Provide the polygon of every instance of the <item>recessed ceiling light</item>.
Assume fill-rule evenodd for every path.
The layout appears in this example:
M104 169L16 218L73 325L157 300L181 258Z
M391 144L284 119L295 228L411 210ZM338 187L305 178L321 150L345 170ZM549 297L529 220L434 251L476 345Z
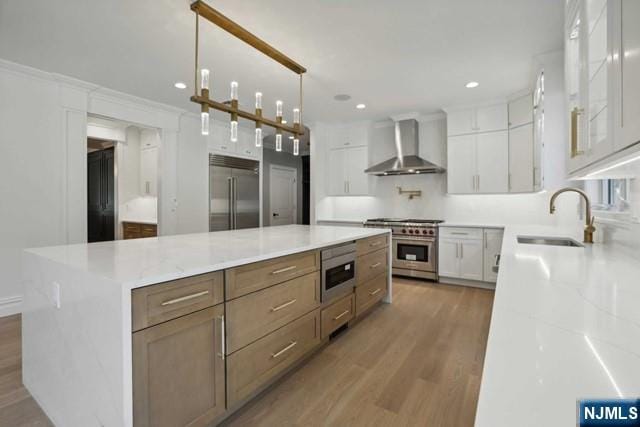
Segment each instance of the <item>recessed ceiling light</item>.
M177 82L173 85L177 88L180 89L185 89L187 87L185 83L183 82Z
M475 81L470 81L464 86L467 88L474 88L479 86L479 83Z
M283 119L282 122L282 124L286 124L287 122L288 121Z
M347 94L338 94L334 96L334 100L339 101L347 101L351 99L351 96Z
M358 104L356 106L357 109L365 109L366 107L366 105L362 103Z

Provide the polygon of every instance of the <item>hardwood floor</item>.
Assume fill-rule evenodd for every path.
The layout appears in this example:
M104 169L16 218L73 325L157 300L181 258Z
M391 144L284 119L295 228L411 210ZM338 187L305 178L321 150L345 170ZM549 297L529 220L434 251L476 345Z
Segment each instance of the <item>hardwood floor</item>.
M493 300L493 291L428 283L394 278L394 303L377 307L355 327L348 330L314 356L301 368L285 378L226 422L228 426L473 426Z
M292 373L225 422L229 426L473 426L493 299L493 291L427 283L394 278L394 303L377 307L355 327L348 330L308 360L302 368ZM47 426L53 425L21 384L21 360L20 315L0 319L0 427Z
M19 427L54 426L47 417L22 384L21 353L21 315L0 318L0 427Z

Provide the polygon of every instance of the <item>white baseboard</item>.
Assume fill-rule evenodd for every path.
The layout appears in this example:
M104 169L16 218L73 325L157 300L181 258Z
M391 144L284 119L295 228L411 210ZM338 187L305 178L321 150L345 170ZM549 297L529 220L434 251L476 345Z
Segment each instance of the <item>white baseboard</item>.
M14 296L10 297L0 298L0 317L4 317L21 313L22 309L22 296Z

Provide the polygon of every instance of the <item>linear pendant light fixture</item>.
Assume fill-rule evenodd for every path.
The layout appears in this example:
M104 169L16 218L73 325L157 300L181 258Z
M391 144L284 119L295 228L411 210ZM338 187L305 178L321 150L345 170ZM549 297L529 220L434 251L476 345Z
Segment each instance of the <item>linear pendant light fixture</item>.
M211 108L230 114L230 140L235 143L238 138L238 121L240 117L255 122L255 145L259 148L262 144L262 124L276 129L276 151L282 151L282 132L293 134L293 155L299 155L299 137L305 134L302 124L302 75L308 70L267 43L251 33L202 1L198 0L191 4L191 10L196 13L195 33L195 64L194 77L195 94L189 99L201 106L201 132L204 136L209 134L209 112ZM276 120L263 117L262 112L262 92L255 93L255 112L253 113L239 109L238 102L238 82L231 82L231 101L227 103L210 99L210 69L199 69L199 26L200 16L258 50L292 71L299 75L299 107L293 109L293 126L287 126L282 113L283 106L282 101L276 101Z

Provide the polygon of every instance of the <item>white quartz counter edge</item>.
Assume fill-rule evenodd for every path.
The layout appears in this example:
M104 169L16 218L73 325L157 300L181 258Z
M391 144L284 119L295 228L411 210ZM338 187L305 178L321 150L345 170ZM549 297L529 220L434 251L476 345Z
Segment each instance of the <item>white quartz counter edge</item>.
M454 222L450 222L446 221L443 223L439 224L439 227L443 227L470 228L481 228L502 229L506 226L503 225L495 224L484 224L474 223Z
M495 294L475 425L479 427L536 426L557 426L576 425L576 400L584 398L637 398L640 394L640 309L640 261L628 255L628 249L614 244L600 244L579 248L518 244L516 238L520 235L569 237L581 242L581 229L571 230L546 227L506 226L499 273Z
M131 240L30 249L25 251L43 257L69 267L113 281L131 289L202 274L335 245L363 238L390 233L389 229L335 226L311 226L291 225L285 226L227 231Z

